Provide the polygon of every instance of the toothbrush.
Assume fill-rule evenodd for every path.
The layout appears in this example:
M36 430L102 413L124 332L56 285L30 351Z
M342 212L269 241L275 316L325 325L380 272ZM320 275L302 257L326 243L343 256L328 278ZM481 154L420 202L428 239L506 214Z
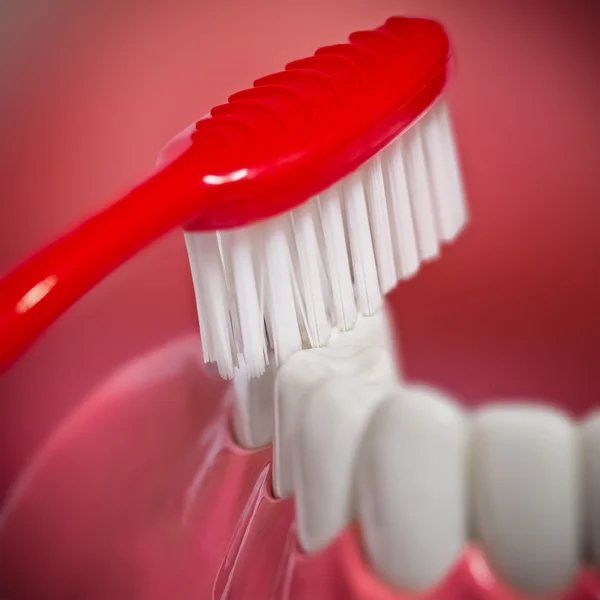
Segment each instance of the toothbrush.
M377 312L384 294L417 271L421 262L438 256L441 243L453 240L467 221L467 212L447 110L440 96L446 84L450 54L448 38L442 26L432 20L394 17L377 29L352 33L348 43L320 48L312 57L287 64L284 71L257 80L252 88L238 93L175 138L164 152L161 168L123 197L28 259L0 281L0 366L8 367L52 322L99 281L147 245L178 226L184 228L195 290L205 360L216 362L222 377L230 379L241 365L251 378L260 376L270 364L280 364L298 348L324 346L334 330L351 330L359 316Z

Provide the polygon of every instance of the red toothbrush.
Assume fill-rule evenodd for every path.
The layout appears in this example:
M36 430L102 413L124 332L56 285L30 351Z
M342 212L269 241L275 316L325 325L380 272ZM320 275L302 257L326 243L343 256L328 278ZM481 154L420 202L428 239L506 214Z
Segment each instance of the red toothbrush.
M447 35L439 24L431 20L395 17L376 30L352 33L348 43L320 48L313 56L288 64L284 71L257 80L252 88L235 94L175 139L164 151L162 168L122 198L26 260L0 281L0 365L5 368L75 301L134 254L175 227L184 227L195 287L205 360L217 362L222 376L231 377L235 368L243 364L251 376L261 375L269 361L279 362L304 345L318 346L326 342L333 328L350 329L359 314L370 314L379 308L382 296L400 280L414 274L422 261L438 256L440 244L453 239L468 219L447 110L439 97L446 83L450 53Z

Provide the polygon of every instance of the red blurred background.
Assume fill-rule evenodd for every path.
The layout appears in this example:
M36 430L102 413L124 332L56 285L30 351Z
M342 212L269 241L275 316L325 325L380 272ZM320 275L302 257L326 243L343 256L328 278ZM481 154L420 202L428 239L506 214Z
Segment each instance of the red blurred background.
M289 60L311 54L318 46L341 41L353 30L374 27L394 13L438 17L449 29L457 58L456 78L449 91L472 213L472 223L457 244L445 250L442 261L426 266L414 279L400 286L390 297L400 333L407 376L445 386L469 403L508 397L536 397L566 407L579 416L598 401L597 367L600 359L600 177L598 173L600 84L598 75L600 4L591 1L463 0L303 0L135 2L24 1L0 4L1 77L0 104L0 272L87 215L150 170L161 146L179 130L255 78L282 67ZM0 499L35 449L97 383L119 364L177 335L198 328L183 238L176 231L113 274L55 324L18 364L0 377Z

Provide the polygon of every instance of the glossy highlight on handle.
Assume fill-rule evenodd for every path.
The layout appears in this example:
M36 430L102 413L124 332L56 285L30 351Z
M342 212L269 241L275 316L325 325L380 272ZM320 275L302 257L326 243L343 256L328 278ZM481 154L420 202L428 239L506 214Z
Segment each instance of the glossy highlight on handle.
M171 160L163 168L119 200L25 261L0 281L0 369L6 367L75 301L137 252L176 227L208 231L238 227L288 211L345 177L396 138L427 110L444 88L450 54L448 38L442 26L432 20L394 17L376 30L352 33L348 43L319 48L313 56L289 63L283 71L258 79L252 88L233 94L225 104L215 107L208 118L202 119L165 149Z

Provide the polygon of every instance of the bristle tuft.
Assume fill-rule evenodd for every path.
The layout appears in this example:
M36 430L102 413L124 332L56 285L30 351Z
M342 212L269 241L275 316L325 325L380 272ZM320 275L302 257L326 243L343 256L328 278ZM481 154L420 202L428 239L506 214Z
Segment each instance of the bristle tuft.
M348 176L342 183L342 188L344 208L354 284L354 292L357 302L357 308L361 314L371 315L381 307L382 300L378 277L364 186L361 171L357 171Z

